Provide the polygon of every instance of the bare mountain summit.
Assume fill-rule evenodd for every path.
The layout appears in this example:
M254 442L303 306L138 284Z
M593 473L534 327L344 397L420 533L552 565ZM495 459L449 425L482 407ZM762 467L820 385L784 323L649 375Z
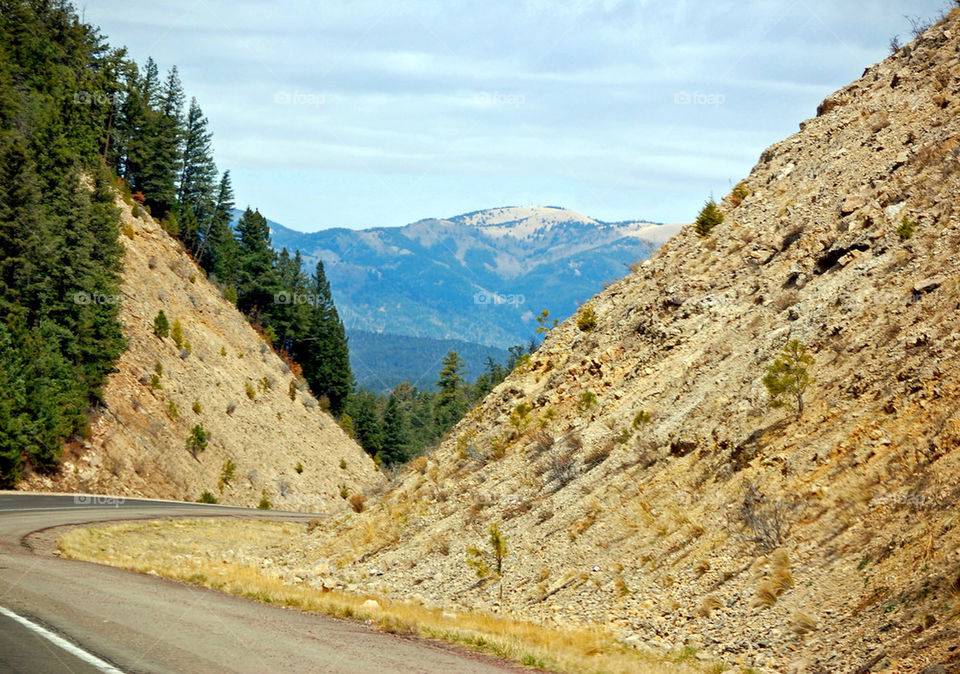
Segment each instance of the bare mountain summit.
M377 504L336 528L311 534L288 555L292 564L328 562L334 574L373 592L393 593L444 606L494 607L499 599L496 581L479 582L463 555L467 546L485 547L489 524L498 523L507 541L501 610L550 623L600 623L638 647L690 656L691 649L769 672L947 672L960 667L960 372L960 31L960 9L825 101L799 133L767 149L748 177L719 206L726 219L703 238L690 227L669 241L636 271L591 300L595 327L584 313L555 328L527 366L511 376ZM772 407L762 379L781 350L795 339L812 358L804 414Z

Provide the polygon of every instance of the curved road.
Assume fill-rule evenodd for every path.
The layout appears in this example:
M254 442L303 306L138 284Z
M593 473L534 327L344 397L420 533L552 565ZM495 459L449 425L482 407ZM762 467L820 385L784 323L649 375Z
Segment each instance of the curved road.
M494 659L427 642L381 633L358 624L262 604L169 580L109 567L34 553L23 541L28 534L50 527L110 520L179 516L218 516L305 520L306 515L159 501L131 500L0 492L0 672L125 672L278 672L385 673L402 672L481 674L526 671Z

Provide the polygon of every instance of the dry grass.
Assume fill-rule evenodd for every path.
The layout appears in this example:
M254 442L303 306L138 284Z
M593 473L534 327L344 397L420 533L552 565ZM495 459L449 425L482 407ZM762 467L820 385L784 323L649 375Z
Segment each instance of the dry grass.
M598 627L558 630L515 618L479 613L449 613L415 604L376 597L380 609L363 606L372 596L287 584L268 570L230 560L231 553L276 545L305 530L305 525L244 520L208 520L200 521L137 521L73 530L62 537L59 548L66 557L155 574L271 604L275 604L339 618L370 620L382 631L445 641L530 666L560 672L706 672L708 665L695 662L679 666L663 657L638 651L621 644L610 631Z

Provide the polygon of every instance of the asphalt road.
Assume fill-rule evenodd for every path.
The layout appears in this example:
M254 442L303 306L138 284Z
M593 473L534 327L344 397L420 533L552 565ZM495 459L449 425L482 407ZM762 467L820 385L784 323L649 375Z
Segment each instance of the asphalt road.
M396 672L480 674L525 671L500 661L428 642L381 633L359 624L271 606L164 579L108 567L35 553L23 543L28 534L54 526L111 520L179 516L221 516L303 520L305 515L169 502L0 492L0 672L128 672L313 672L386 674Z

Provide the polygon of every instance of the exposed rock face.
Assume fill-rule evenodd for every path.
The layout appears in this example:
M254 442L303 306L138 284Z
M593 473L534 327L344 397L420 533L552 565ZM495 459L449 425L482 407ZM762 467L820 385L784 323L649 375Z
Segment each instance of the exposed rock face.
M357 492L380 485L383 478L367 454L343 432L301 383L291 400L290 384L296 380L289 367L275 354L173 239L150 216L134 217L128 205L118 201L125 234L120 237L125 246L121 318L129 345L105 389L106 409L96 412L89 440L68 447L60 474L52 476L30 475L20 489L74 491L193 500L207 490L223 503L256 506L265 494L274 507L316 513L345 507L338 487L340 483ZM159 339L153 332L153 320L162 308L171 323L179 319L191 352L177 348L171 338ZM209 435L208 446L195 457L186 448L187 437L198 423ZM233 478L221 483L226 461L235 463Z
M509 378L457 427L435 453L361 516L344 520L338 532L315 532L316 542L291 554L291 563L330 562L336 574L363 587L417 594L437 604L491 606L498 596L494 584L479 584L464 560L465 545L483 546L489 522L499 522L508 540L503 609L544 621L604 623L622 632L632 644L691 644L728 660L781 671L852 671L880 655L873 669L914 673L939 662L956 668L960 598L960 372L960 114L960 12L827 99L799 133L767 149L738 192L720 205L727 219L704 239L688 227L662 247L648 262L592 300L600 324L593 332L580 332L573 318L552 331L529 365ZM765 367L791 338L804 342L815 359L804 417L796 422L790 410L771 410L761 378ZM912 239L897 234L905 217L916 226Z

